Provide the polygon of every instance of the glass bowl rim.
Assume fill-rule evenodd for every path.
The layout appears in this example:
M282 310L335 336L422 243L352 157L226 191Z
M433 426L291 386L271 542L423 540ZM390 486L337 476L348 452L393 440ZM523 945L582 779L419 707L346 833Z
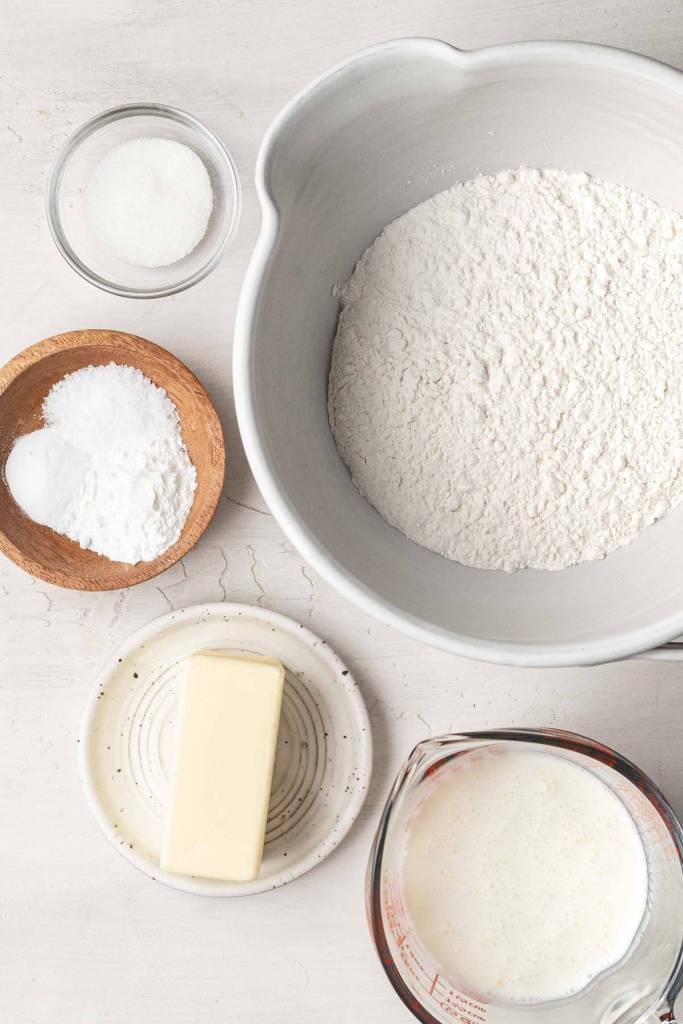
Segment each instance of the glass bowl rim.
M103 290L126 298L159 298L179 293L202 280L215 269L236 235L242 208L242 193L239 175L234 161L228 149L219 136L194 116L178 108L164 104L148 102L124 104L104 111L84 122L69 136L54 160L47 183L46 196L47 219L52 237L62 257L83 279ZM154 116L174 121L208 140L218 150L228 184L226 188L232 199L232 211L227 230L208 260L194 273L169 285L147 289L123 286L97 274L81 259L66 238L59 212L59 195L64 169L82 142L101 128L116 121L145 115Z

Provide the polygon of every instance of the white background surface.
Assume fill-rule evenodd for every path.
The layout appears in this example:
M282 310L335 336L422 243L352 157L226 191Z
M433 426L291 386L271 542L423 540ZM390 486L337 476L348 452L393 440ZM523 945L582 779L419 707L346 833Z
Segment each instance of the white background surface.
M362 46L398 35L436 35L465 48L529 38L585 39L631 48L683 66L683 6L679 0L379 0L317 0L0 0L0 360L47 335L81 327L117 328L145 335L179 355L203 381L221 413L228 447L228 478L218 514L199 546L179 566L131 591L96 595L65 592L35 581L5 561L0 562L0 1016L1 1024L164 1024L400 1022L412 1020L386 982L368 940L363 907L363 878L368 847L390 780L414 743L430 733L507 725L555 725L584 732L615 746L649 772L683 814L683 665L635 662L587 670L521 671L470 663L428 649L362 616L303 565L266 510L246 467L235 425L230 382L231 331L240 282L260 222L252 185L254 159L263 131L286 100L312 78ZM308 624L335 647L360 681L372 717L376 747L375 778L361 818L342 847L310 875L277 892L236 902L197 898L167 890L134 871L104 840L84 805L76 770L76 738L82 709L96 670L115 645L139 626L174 607L224 598L266 605ZM104 294L82 282L56 254L46 226L43 197L46 177L57 150L75 126L105 108L138 99L173 103L204 119L231 147L245 186L245 208L237 243L217 271L198 287L175 298L135 303Z

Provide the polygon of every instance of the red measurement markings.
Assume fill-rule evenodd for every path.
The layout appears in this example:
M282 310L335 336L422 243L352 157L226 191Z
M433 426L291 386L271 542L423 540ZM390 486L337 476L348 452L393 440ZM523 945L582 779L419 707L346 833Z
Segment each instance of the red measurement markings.
M451 990L449 994L445 999L436 997L442 1010L463 1024L484 1024L487 1018L487 1008L470 1000L458 993Z
M385 911L388 925L397 947L399 957L416 985L436 1001L442 1010L458 1024L485 1024L487 1017L486 1007L455 990L442 979L437 971L432 978L426 971L417 954L408 941L411 932L403 930L399 923L397 911L404 908L397 908L386 889L383 891Z
M394 938L399 948L401 948L406 940L408 932L403 932L399 924L396 909L388 894L385 891L385 910L390 931Z
M482 1004L452 988L437 972L432 981L429 993L439 1005L441 1009L460 1024L485 1024L487 1017L487 1008Z

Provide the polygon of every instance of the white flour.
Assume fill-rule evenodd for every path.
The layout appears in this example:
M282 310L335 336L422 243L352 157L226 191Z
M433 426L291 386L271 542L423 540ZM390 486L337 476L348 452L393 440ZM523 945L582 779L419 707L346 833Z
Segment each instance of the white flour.
M509 571L526 566L553 570L600 557L631 540L678 503L683 494L683 217L624 187L579 174L523 169L468 181L428 200L389 225L365 253L340 293L342 305L329 380L329 417L338 448L357 486L388 522L417 543L467 565Z
M133 563L156 558L178 539L193 502L197 475L181 437L177 409L164 390L156 387L139 369L114 364L86 367L64 377L50 390L43 407L45 427L17 440L5 467L8 484L16 501L31 518L62 533L87 548L118 561Z

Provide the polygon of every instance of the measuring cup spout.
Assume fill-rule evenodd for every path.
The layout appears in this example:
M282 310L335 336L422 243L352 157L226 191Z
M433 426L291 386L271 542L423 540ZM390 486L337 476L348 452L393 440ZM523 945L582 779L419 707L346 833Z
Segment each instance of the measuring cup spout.
M667 1022L667 1024L677 1024L673 1009L667 1005L660 1008L652 1014L643 1019L642 1024L659 1024L659 1022Z

